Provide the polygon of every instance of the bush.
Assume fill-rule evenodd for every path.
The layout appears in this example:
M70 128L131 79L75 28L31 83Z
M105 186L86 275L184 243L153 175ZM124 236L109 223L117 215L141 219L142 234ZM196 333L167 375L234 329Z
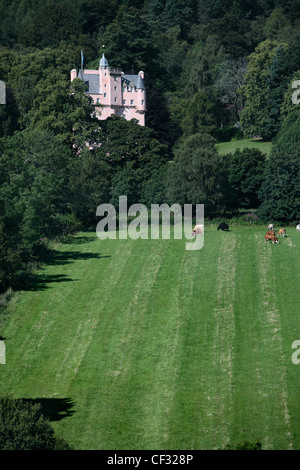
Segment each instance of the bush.
M70 450L69 445L62 439L55 437L54 431L48 421L44 417L41 412L41 406L38 404L32 404L22 400L16 399L6 396L0 399L0 450Z
M233 138L241 138L241 134L238 128L234 127L225 127L221 128L218 128L212 131L211 133L214 138L219 142L228 142Z

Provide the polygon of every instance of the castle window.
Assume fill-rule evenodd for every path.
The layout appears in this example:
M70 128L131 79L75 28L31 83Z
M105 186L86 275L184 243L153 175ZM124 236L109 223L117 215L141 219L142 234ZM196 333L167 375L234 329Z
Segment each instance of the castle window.
M144 100L142 100L142 105L144 105Z
M132 99L130 102L132 106L134 101Z
M117 98L115 96L114 101L115 102L117 102Z
M104 97L106 97L106 93L104 93Z
M118 88L115 86L114 89L115 90Z
M124 98L123 102L124 106L126 104L126 100Z
M101 102L100 101L99 97L98 99L97 97L97 103Z

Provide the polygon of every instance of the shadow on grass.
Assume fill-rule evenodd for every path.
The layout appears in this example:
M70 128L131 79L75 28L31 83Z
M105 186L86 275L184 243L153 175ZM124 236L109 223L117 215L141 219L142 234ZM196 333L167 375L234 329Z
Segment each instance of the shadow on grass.
M58 251L50 250L44 260L47 265L64 265L72 263L78 260L85 260L98 259L110 257L110 255L103 256L98 253L83 253L80 251Z
M87 261L111 257L111 255L102 255L98 252L83 252L79 250L67 250L63 251L51 249L43 244L35 246L35 250L33 255L40 268L47 265L52 266L68 265L78 261ZM50 287L49 283L68 282L75 281L78 279L73 279L64 274L46 275L41 272L36 272L36 266L32 272L29 268L22 269L14 273L10 286L15 291L23 290L28 291L42 290ZM91 237L82 235L68 240L70 243L79 245L93 241ZM62 245L68 243L66 240Z
M78 245L94 242L96 240L92 237L84 236L77 236L75 237L71 237L64 240L63 244Z
M69 278L65 275L61 274L55 275L44 275L38 274L40 275L31 275L29 280L28 278L26 285L23 286L23 290L35 291L39 290L43 290L49 287L48 283L69 282L77 281L77 279L73 279Z
M15 291L20 290L30 291L43 290L50 287L49 284L53 283L77 281L77 280L69 277L65 274L50 274L46 275L41 273L34 273L26 271L20 271L15 274L12 284L12 287ZM47 250L43 255L42 261L44 265L57 266L70 264L79 260L87 260L109 258L110 255L103 256L98 253L83 253L79 251L66 251L64 252L52 250Z
M42 414L51 421L59 421L67 417L69 417L76 411L73 409L75 404L74 401L69 398L37 398L33 399L22 399L22 401L33 404L40 404Z

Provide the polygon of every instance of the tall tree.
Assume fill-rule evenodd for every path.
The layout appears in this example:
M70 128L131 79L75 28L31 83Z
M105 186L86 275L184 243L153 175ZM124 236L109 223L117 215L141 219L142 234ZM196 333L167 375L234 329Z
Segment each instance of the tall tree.
M36 129L31 132L27 131L17 133L5 143L3 153L0 160L0 166L3 178L0 190L0 196L2 204L2 221L10 220L12 212L16 217L17 231L20 237L20 243L28 243L29 248L41 237L47 236L51 238L62 233L69 223L68 218L70 211L68 202L70 198L69 185L69 166L72 156L70 149L60 142L50 133ZM64 214L66 219L62 219Z
M99 131L99 121L95 116L95 109L89 96L85 94L86 88L85 84L79 79L75 79L72 83L57 72L53 72L47 76L45 80L40 80L38 84L35 88L35 98L32 108L27 116L29 122L28 129L41 129L53 132L61 142L65 143L76 153L88 144L95 145Z
M214 96L209 95L204 91L200 91L194 95L186 110L185 118L182 121L182 128L184 137L201 132L208 133L212 132L216 128L217 120L217 109L218 111L217 101Z
M174 160L169 167L166 191L166 196L169 203L190 204L204 204L205 212L205 216L211 216L217 212L225 210L222 190L223 178L223 162L222 157L218 155L214 145L214 140L210 135L197 133L184 140L175 152L175 156Z
M265 31L266 37L272 40L284 41L286 36L287 31L291 26L290 22L284 12L282 8L275 8L267 20L265 26Z
M245 77L246 83L242 88L242 93L245 100L245 106L241 114L241 121L245 134L249 136L260 136L265 137L266 133L266 123L268 120L268 114L266 106L267 102L267 90L269 74L269 70L278 47L278 42L267 40L258 45L254 52L249 56L248 61L247 73Z
M279 220L287 222L299 221L300 193L300 113L296 112L289 115L284 122L281 129L277 135L273 144L267 167L265 180L260 191L259 195L262 202L259 208L259 214L262 218L267 219Z
M151 74L154 65L153 62L156 57L156 49L152 39L150 26L143 16L142 18L139 10L131 7L121 6L114 21L108 25L101 39L103 45L105 45L105 52L111 66L119 67L126 73L136 73L141 70Z
M240 120L240 112L243 106L243 101L240 92L241 87L245 84L245 77L247 70L247 62L245 57L241 57L237 59L228 59L219 66L219 72L214 84L218 97L221 103L226 106L226 109L230 112L229 121L233 119L235 122Z
M257 208L259 206L260 202L258 198L258 194L264 180L264 174L267 161L266 156L256 149L250 149L246 148L242 150L237 149L234 153L226 155L226 166L230 188L233 193L233 200L237 207L243 207L251 209Z
M266 90L266 110L267 118L265 124L264 135L266 139L272 139L279 130L281 125L280 110L287 85L289 77L287 73L285 57L288 52L288 47L281 43L276 50L275 54L269 69L269 75L266 80L267 87Z
M187 38L191 27L196 22L197 16L197 0L154 0L149 5L149 15L151 23L157 30L162 28L165 29L178 25L180 29L180 38Z
M33 16L32 22L20 30L18 37L20 42L28 46L38 46L43 48L49 46L58 46L61 41L71 41L76 42L76 38L80 35L82 22L81 13L75 2L72 2L68 0L61 0L58 2L53 0L49 0L42 4Z

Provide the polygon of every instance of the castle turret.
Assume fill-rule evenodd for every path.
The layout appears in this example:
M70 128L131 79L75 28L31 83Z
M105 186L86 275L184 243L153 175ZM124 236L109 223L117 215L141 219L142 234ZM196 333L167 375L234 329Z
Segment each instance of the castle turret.
M106 58L105 57L104 52L102 55L102 58L100 59L99 68L108 68L108 62Z
M76 69L72 69L71 72L71 83L76 77L77 79L77 71Z

